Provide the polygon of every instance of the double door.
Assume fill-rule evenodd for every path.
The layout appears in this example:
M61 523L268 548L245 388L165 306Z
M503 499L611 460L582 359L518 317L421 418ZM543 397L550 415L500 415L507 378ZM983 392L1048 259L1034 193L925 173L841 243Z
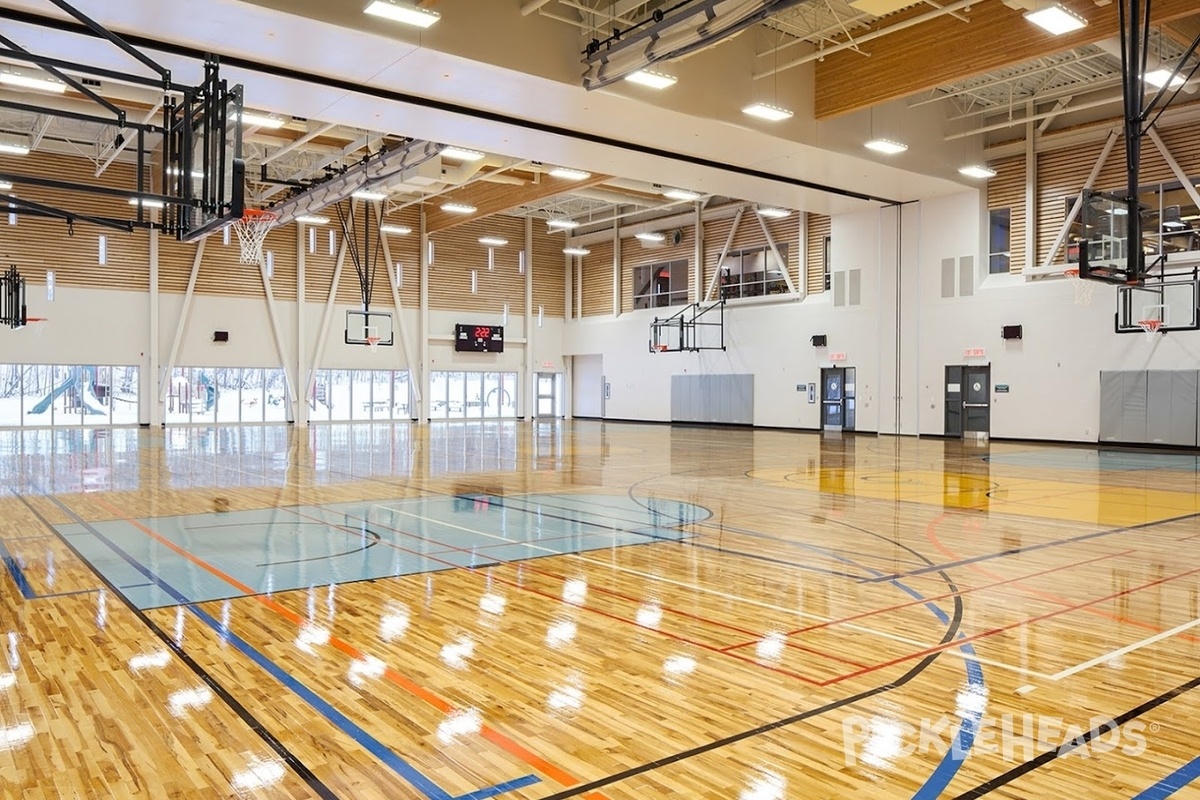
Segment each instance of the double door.
M855 367L832 367L821 369L821 426L823 430L854 430L856 413L855 402Z
M950 437L990 433L990 365L950 365L946 367L945 392L945 434Z

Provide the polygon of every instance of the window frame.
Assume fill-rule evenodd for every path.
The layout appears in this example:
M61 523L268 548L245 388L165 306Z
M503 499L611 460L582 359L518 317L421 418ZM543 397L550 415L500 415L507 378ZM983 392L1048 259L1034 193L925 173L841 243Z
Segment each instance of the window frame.
M636 310L688 305L690 301L690 259L682 258L637 265L633 267L631 276L632 282L632 308ZM663 269L667 269L666 291L662 291L659 287L657 274ZM640 293L638 288L644 285L646 290ZM677 275L677 268L682 272Z

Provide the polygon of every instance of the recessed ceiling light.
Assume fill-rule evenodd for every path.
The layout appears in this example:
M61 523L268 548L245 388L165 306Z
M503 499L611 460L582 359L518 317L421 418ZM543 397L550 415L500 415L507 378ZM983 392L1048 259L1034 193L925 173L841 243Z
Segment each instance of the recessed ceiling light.
M64 93L67 87L64 83L50 79L10 72L0 72L0 83L12 86L56 93Z
M560 167L549 170L549 174L553 177L572 180L582 180L591 177L591 173L585 171Z
M996 171L981 165L970 165L958 169L959 173L967 177L981 179L985 179L995 177Z
M8 135L0 137L0 153L12 155L27 155L30 151L30 142L28 136L21 136Z
M412 229L406 226L392 225L384 225L379 228L382 233L388 233L398 235L408 235L412 233Z
M449 213L462 214L470 214L476 212L477 208L468 204L452 202L447 202L440 206L441 210Z
M1054 4L1040 9L1025 12L1023 17L1054 35L1060 35L1083 28L1087 25L1087 20L1059 3Z
M449 146L440 151L443 157L451 158L456 160L471 161L479 160L485 157L485 153L477 151L453 146Z
M659 72L650 70L639 70L626 76L625 80L641 85L657 89L665 89L675 84L678 80L676 77Z
M1125 216L1129 213L1127 208L1123 206L1117 205L1111 209L1110 213L1115 216Z
M548 228L563 230L569 230L579 227L580 223L570 219L562 218L557 219L549 219L546 223Z
M193 170L189 173L193 179L203 179L205 174L202 170ZM181 171L178 167L172 166L167 167L167 173L170 175L179 175Z
M244 126L257 127L271 129L277 129L283 126L286 122L282 119L274 116L243 111L241 115L241 121Z
M905 152L909 147L905 144L887 139L875 139L866 142L864 146L874 151L889 155L893 155Z
M351 197L358 199L368 201L381 201L387 199L387 195L385 193L375 192L367 190L359 190L352 193Z
M744 107L742 110L745 114L770 121L781 121L789 118L793 116L793 112L784 108L764 103L758 102Z
M565 254L573 256L585 256L590 254L591 250L581 247L565 247L562 252Z
M440 19L440 13L418 7L411 4L392 0L374 0L365 7L363 13L427 29Z
M665 234L658 232L639 232L634 234L636 238L644 242L661 242L665 241Z
M693 201L699 199L700 195L696 192L675 188L667 189L662 192L663 196L673 200L686 201Z
M478 239L479 243L489 247L501 247L508 244L508 240L499 237L491 236L483 236Z
M164 207L164 203L158 200L146 198L131 197L128 202L131 205L135 206L140 205L145 208L151 208L160 209Z
M791 210L777 207L760 207L756 210L760 216L777 219L787 218L792 214Z
M329 222L329 218L315 215L302 215L295 218L295 221L302 224L315 225L324 225Z
M1177 88L1186 82L1183 76L1176 74L1173 75L1173 71L1165 68L1161 68L1145 73L1144 78L1145 82L1152 85L1157 88L1162 88L1170 81L1170 88Z
M13 183L6 181L0 181L0 190L5 191L13 189Z

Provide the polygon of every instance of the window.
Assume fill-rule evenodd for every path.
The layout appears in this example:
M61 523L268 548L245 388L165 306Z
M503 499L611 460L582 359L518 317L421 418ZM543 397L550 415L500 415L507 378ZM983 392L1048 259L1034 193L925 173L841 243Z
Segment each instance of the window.
M688 294L689 261L684 259L675 261L659 263L635 267L633 272L634 308L639 309L688 304Z
M825 236L823 239L822 249L823 267L823 287L825 291L831 290L832 276L831 245L831 236Z
M748 297L787 293L788 289L784 271L787 258L786 243L779 247L784 264L779 263L770 247L755 248L730 254L721 265L720 282L721 299Z
M430 415L432 419L490 419L515 417L518 387L518 372L471 372L457 371L451 372L435 371L430 374Z
M289 400L285 376L282 369L265 369L213 367L175 367L172 372L166 389L165 406L165 422L170 423L200 423L281 422L288 421Z
M137 424L139 419L138 367L129 366L55 365L5 365L0 365L0 427L17 426L99 426Z
M989 274L1007 274L1010 270L1010 252L1011 208L1002 208L989 210Z
M410 405L409 373L405 370L338 370L322 369L317 371L308 396L310 421L370 421L411 420Z

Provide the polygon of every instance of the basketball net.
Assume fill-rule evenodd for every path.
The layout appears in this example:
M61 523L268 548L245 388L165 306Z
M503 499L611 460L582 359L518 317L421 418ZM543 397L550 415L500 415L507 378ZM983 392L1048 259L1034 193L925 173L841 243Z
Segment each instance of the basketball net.
M1092 282L1081 278L1078 268L1064 270L1064 275L1073 281L1074 293L1074 303L1078 306L1090 306L1091 304L1095 287Z
M371 327L366 329L365 341L372 351L376 351L381 339L377 328Z
M1157 335L1162 331L1162 321L1157 319L1138 320L1137 324L1144 332L1147 341L1153 341Z
M278 217L273 213L265 210L246 208L242 218L233 222L232 226L238 238L240 248L239 263L244 264L261 265L263 256L263 244L270 229L276 224Z

